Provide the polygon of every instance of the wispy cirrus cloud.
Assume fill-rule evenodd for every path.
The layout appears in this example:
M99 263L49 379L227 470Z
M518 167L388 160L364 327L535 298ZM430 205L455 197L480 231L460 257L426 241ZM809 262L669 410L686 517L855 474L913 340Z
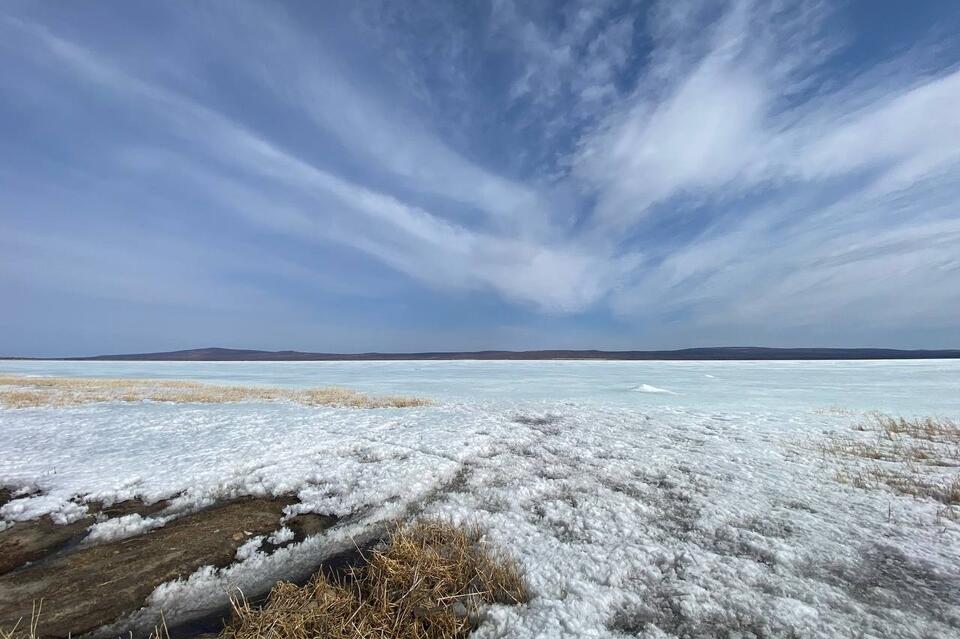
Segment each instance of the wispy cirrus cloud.
M37 127L34 145L26 135L0 158L8 194L0 203L19 231L6 240L26 255L73 242L95 247L102 238L57 232L56 218L71 216L71 203L64 194L32 187L43 178L113 199L101 215L128 231L136 226L138 197L164 213L165 234L198 228L174 270L152 269L143 286L170 293L178 280L215 291L231 267L204 254L205 241L228 247L271 238L255 269L289 279L291 291L264 291L281 302L322 266L328 283L371 280L387 271L456 305L473 295L498 298L512 309L505 322L572 313L588 326L600 315L612 341L673 338L695 344L700 334L738 339L754 329L769 342L797 343L805 334L848 336L855 320L867 340L946 332L960 309L960 282L951 245L958 238L960 179L960 50L931 28L892 55L858 41L859 24L837 8L814 2L659 3L649 7L619 1L542 6L498 0L441 30L430 26L441 12L415 4L342 11L321 15L297 6L215 3L188 9L152 5L163 36L128 37L137 8L109 15L107 26L77 19L69 8L42 5L11 8L0 25L9 70L0 87L14 105L0 116ZM110 265L122 262L106 250L83 277L100 289L136 298ZM29 276L39 286L63 278L34 258ZM399 38L396 28L418 29L416 38ZM449 57L418 57L418 46ZM342 249L351 257L322 259ZM102 38L104 28L124 36Z
M667 38L667 49L656 52L670 70L642 78L632 96L582 137L571 167L597 200L590 219L593 232L602 236L625 233L654 234L664 219L702 215L698 231L640 270L639 278L618 292L614 305L624 317L687 312L691 325L763 326L774 323L790 330L841 321L859 313L863 326L904 326L912 315L917 323L945 325L957 310L960 292L950 247L960 212L948 198L960 188L960 120L949 113L960 98L960 73L950 64L924 77L905 78L887 68L922 68L922 61L903 60L864 70L845 85L830 89L830 59L839 53L834 42L814 29L800 42L790 34L791 24L770 25L769 16L748 3L737 4L704 34L710 44L697 56L679 36ZM817 18L814 6L803 13L809 20Z
M96 83L116 100L162 124L174 137L189 141L193 151L213 160L204 165L193 161L190 175L183 177L256 224L303 238L312 236L349 245L425 283L440 287L491 287L513 300L537 304L546 310L565 311L582 309L605 293L604 281L616 276L621 264L592 255L567 242L557 241L549 228L538 237L529 237L527 218L540 215L537 192L484 172L446 150L436 156L424 150L441 145L417 131L398 134L402 140L379 140L386 146L410 144L425 158L424 171L415 181L435 183L435 191L469 181L473 186L451 195L470 196L482 211L500 217L508 207L517 211L491 228L466 226L386 193L332 174L282 148L218 112L180 94L137 77L94 52L33 25L17 25L50 54L69 66L86 82ZM252 210L250 188L223 173L235 169L265 181L261 188L269 190L273 201L261 201L259 210ZM176 171L182 161L167 152L157 161L149 162L150 151L140 150L137 166L166 171L165 162ZM413 179L393 156L383 159L383 168ZM357 134L364 156L375 152L366 134ZM368 115L374 128L380 122L370 107ZM317 109L307 100L309 114L314 115ZM431 175L428 165L444 175Z

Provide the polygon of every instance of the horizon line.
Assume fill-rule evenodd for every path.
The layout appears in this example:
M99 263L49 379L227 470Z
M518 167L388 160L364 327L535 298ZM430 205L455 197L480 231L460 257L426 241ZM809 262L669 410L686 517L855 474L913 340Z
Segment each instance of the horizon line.
M393 352L373 351L345 353L328 352L210 347L147 352L103 354L87 356L0 356L0 360L25 361L308 361L435 360L559 360L563 359L650 360L779 360L802 359L812 360L847 359L949 359L960 358L960 349L912 349L877 347L778 347L756 346L711 346L671 349L633 349L617 350L595 349L500 349Z

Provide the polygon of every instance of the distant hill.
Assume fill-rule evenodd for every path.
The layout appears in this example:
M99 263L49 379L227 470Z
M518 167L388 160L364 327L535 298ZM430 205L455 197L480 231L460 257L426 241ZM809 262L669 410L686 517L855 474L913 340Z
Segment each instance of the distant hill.
M814 360L895 359L935 359L960 358L960 350L909 350L862 348L775 348L753 347L708 347L673 350L643 351L556 350L394 353L368 353L346 354L251 350L219 348L206 348L164 352L65 358L42 358L76 361L358 361L381 360L549 360L564 359L587 360Z

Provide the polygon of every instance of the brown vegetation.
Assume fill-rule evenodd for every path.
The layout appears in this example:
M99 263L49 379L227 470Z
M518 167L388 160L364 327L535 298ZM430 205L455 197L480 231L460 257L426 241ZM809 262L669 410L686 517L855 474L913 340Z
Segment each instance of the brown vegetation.
M513 604L526 602L527 595L515 563L485 547L479 529L458 527L436 520L424 520L395 530L384 549L372 552L362 567L351 569L343 578L331 579L319 572L305 587L283 582L275 586L266 604L255 609L242 599L234 601L235 618L220 635L224 639L247 639L368 638L425 639L465 637L476 624L480 607L494 603Z
M863 488L885 487L899 494L932 499L944 505L945 509L939 513L956 518L956 507L960 506L960 474L956 470L960 465L960 424L950 419L931 417L913 419L870 413L866 418L855 425L854 430L863 434L834 435L816 445L823 454L850 460L870 460L871 466L852 465L837 472L835 478L839 481Z
M13 626L6 629L0 626L0 639L39 639L38 627L40 616L42 612L43 600L33 602L29 622L25 624L22 618Z
M220 403L250 401L292 401L311 406L322 406L360 408L410 407L429 405L430 401L424 398L401 396L372 396L342 388L287 389L263 387L218 385L176 380L104 379L9 376L0 376L0 406L8 408L59 407L111 401L130 402L147 401L183 403Z
M888 439L894 439L898 436L906 436L918 440L956 445L960 445L960 424L947 418L930 417L915 419L908 419L901 417L891 417L878 412L869 413L869 420L858 425L858 429L877 432Z
M486 545L477 527L459 527L443 521L428 519L395 529L384 546L362 557L363 563L338 577L329 577L319 571L305 587L286 582L277 583L263 607L252 607L242 596L232 599L234 616L220 634L220 639L316 639L348 638L441 639L465 637L479 622L483 606L494 604L517 604L527 602L525 586L514 561ZM24 592L6 592L0 582L0 593L5 593L18 615L0 614L0 639L38 639L45 636L66 636L88 632L116 618L121 610L133 610L158 583L154 575L145 575L141 564L147 559L166 562L163 580L190 573L192 567L178 566L174 575L170 561L179 561L177 552L138 553L126 550L129 545L150 544L177 549L185 546L184 539L158 539L184 531L208 544L229 546L214 565L222 565L252 533L230 534L237 527L224 526L219 517L216 531L198 529L190 516L148 535L84 550L43 569L50 573L52 591L37 587L28 576L19 575L6 587ZM111 584L126 580L118 592L112 585L109 608L118 597L128 599L121 607L102 612L103 604L90 607L89 583ZM240 527L259 532L275 526L281 511L274 509L259 528L247 516ZM105 555L101 567L93 568L76 558L84 553ZM255 500L209 508L207 514L230 515L228 510ZM169 639L165 620L161 619L149 639ZM58 583L57 576L67 577L74 585ZM30 604L31 594L41 596ZM68 560L78 565L59 565Z
M44 636L39 632L39 625L43 607L43 601L42 599L33 603L29 623L25 624L22 619L15 625L9 629L0 628L0 639L40 639ZM146 639L170 639L170 635L164 619L161 614L161 622L153 630Z
M32 612L31 602L43 601L43 613L38 622L39 634L45 637L79 636L120 619L124 615L141 608L151 592L163 583L188 576L204 566L225 567L234 562L239 548L255 537L269 534L279 528L286 509L297 502L290 495L273 498L242 498L217 504L197 512L183 515L145 534L88 545L75 545L67 551L55 546L47 546L48 554L0 576L0 628L12 628L18 624L22 632ZM3 551L11 551L22 559L33 560L19 552L15 538ZM2 533L14 532L25 522L18 522Z

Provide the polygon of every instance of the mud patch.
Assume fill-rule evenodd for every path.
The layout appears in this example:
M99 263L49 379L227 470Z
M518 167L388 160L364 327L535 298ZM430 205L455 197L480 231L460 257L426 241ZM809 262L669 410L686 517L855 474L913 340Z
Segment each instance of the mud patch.
M246 498L224 503L170 522L165 526L136 537L79 549L67 554L55 555L0 576L0 628L11 628L21 619L29 619L33 600L44 599L44 613L39 623L39 634L48 637L62 637L89 632L143 606L148 595L161 583L188 576L203 566L224 567L234 562L238 549L252 537L271 533L279 528L284 508L295 503L295 499L287 497L275 499ZM304 534L310 524L304 523Z
M132 515L145 517L156 514L166 509L171 503L167 500L148 504L132 499L107 505L99 501L83 502L91 514L67 525L57 524L48 517L13 523L6 528L0 531L0 574L4 574L29 563L44 559L52 555L69 549L87 540L90 526L108 519L115 519ZM13 499L13 491L8 491L9 498Z
M7 573L30 562L36 561L81 540L86 533L87 528L95 522L94 517L87 517L67 525L57 525L48 516L40 519L15 523L0 532L0 574Z

